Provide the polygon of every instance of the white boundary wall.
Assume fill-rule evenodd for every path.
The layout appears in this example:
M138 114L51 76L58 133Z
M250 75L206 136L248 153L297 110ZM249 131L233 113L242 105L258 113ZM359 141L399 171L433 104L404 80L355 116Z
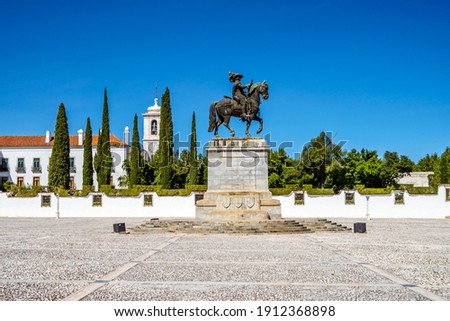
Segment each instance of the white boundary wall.
M444 218L450 215L450 201L446 201L446 186L440 186L437 195L411 195L406 192L404 194L404 205L395 204L395 193L380 195L369 195L368 205L366 196L354 191L354 205L345 205L345 192L335 195L309 195L304 191L304 205L294 205L295 193L285 196L273 196L281 201L282 218L330 217L367 218L367 209L371 218ZM151 193L153 200L153 206L144 206L144 195L142 192L138 197L109 197L102 194L102 207L93 206L93 194L83 197L59 197L59 214L60 218L69 217L120 217L175 218L195 218L195 193L188 196L159 196L155 193ZM53 194L41 194L37 197L26 198L22 197L8 197L6 193L0 193L0 217L56 217L58 198ZM41 195L51 195L51 207L41 207Z
M83 197L59 197L59 218L70 217L146 217L150 218L157 217L174 217L195 218L195 198L194 194L187 196L180 196L160 197L155 193L151 193L153 200L153 206L144 206L144 194L142 193L136 197L109 197L103 194L94 194L97 195L102 195L102 206L93 206L93 194ZM37 197L7 197L7 193L0 193L0 217L56 217L58 202L58 198L53 194L42 193ZM51 207L41 207L41 195L51 195Z
M287 196L279 196L273 197L281 201L282 216L284 218L321 217L338 217L361 218L403 218L444 218L450 215L450 201L446 201L446 186L440 186L438 190L438 194L410 194L404 191L404 204L395 204L395 193L378 195L362 195L355 191L347 191L354 193L354 204L350 205L345 205L345 192L343 191L336 195L309 195L304 191L304 205L294 205L294 192Z

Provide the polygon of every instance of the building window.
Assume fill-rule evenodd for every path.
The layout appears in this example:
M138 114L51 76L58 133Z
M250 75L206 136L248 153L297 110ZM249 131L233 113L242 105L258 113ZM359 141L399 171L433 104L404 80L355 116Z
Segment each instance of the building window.
M0 167L0 171L9 171L8 159L6 158L2 158L1 164Z
M40 186L40 178L38 177L33 177L33 186Z
M25 172L25 167L24 158L18 158L16 171L19 172Z
M354 205L355 203L355 193L351 192L346 192L345 195L345 205Z
M406 204L404 202L404 192L395 192L395 199L394 203L398 205L402 205Z
M93 195L93 201L92 206L95 207L101 207L102 205L102 195Z
M151 135L157 135L157 122L156 120L152 120L151 125Z
M32 172L39 172L43 171L41 169L40 162L40 158L33 158L33 161Z
M446 191L446 201L450 201L450 188L447 188Z
M24 187L24 177L17 177L17 186L20 187Z
M74 188L75 190L75 185L74 178L75 177L71 176L69 182L69 188L73 190Z
M49 195L42 195L41 198L41 207L51 207L51 196Z
M71 173L75 173L76 171L75 161L73 157L71 158L70 159L70 171Z
M294 204L297 205L304 205L304 192L300 191L302 192L295 192L294 195Z
M144 194L144 207L151 206L153 206L153 195L149 194Z
M5 183L8 182L8 177L1 177L0 185L1 184L0 186L4 186Z

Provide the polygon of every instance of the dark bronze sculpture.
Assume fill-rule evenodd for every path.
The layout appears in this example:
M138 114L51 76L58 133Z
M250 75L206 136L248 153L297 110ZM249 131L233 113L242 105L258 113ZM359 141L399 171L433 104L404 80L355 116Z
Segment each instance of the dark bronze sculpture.
M222 100L213 102L210 106L209 127L208 131L210 132L214 131L215 136L218 137L218 128L223 123L229 130L233 138L236 132L229 126L229 122L232 116L241 118L243 122L247 122L246 131L246 135L250 137L249 130L250 125L253 120L259 121L260 125L257 131L257 134L261 132L263 128L263 122L259 115L261 101L260 96L265 100L269 99L268 84L264 81L253 84L253 80L247 85L240 84L240 80L244 77L240 74L229 72L229 80L234 83L232 91L233 98L226 96Z

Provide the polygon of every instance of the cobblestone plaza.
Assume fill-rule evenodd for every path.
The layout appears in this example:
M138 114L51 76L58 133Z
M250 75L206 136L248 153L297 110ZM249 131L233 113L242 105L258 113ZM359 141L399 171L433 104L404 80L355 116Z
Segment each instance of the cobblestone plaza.
M337 232L321 232L310 234L266 235L248 235L122 234L112 233L112 223L125 222L128 228L144 223L143 219L66 218L58 220L47 218L1 218L0 227L0 300L240 300L296 300L450 300L450 220L380 219L367 222L367 233ZM356 220L344 219L333 220L351 227Z

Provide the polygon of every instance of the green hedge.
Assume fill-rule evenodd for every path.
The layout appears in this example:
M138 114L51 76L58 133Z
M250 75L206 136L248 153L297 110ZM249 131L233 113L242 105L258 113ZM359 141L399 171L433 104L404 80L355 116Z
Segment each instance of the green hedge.
M437 194L438 192L438 188L434 187L410 187L405 190L407 190L409 194Z
M269 188L270 192L274 195L289 195L292 191L299 190L301 189L298 187L294 188L288 187L284 187L286 188Z
M391 188L360 188L362 189L358 189L358 192L363 195L381 195L385 194L386 195L391 193L393 189Z
M99 190L108 196L119 197L139 196L141 192L153 192L160 196L187 196L194 192L204 192L208 189L206 185L188 185L183 189L163 189L159 186L155 186L137 185L130 189L116 189L108 185L103 185ZM8 191L12 196L25 197L34 197L41 193L46 192L57 193L62 197L84 197L95 190L92 186L83 186L83 190L66 190L41 186L31 187L24 187L20 188L12 183ZM391 187L385 188L365 188L364 185L357 185L356 190L363 195L378 195L389 194L394 190L404 190L411 194L437 194L438 189L434 187L414 187L411 185L403 185L398 188ZM310 195L331 195L336 194L333 189L325 188L313 188L312 185L304 184L302 188L295 184L291 184L283 188L269 188L273 195L289 195L292 191L304 190Z
M313 188L312 185L308 184L304 184L303 186L303 190L304 190L310 195L331 195L336 194L332 188Z

